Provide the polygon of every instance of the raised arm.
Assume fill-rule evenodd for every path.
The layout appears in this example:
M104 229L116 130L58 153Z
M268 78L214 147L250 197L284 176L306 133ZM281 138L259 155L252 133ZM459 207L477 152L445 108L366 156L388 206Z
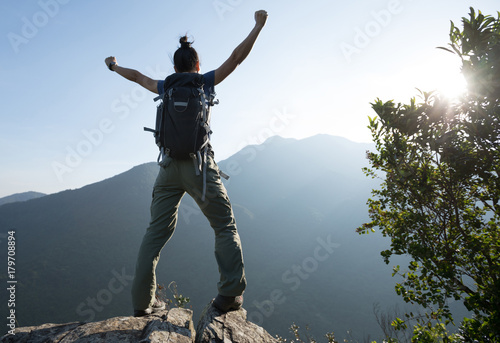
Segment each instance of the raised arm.
M241 44L236 47L230 56L219 68L215 70L215 86L221 82L236 69L237 66L242 63L244 59L248 56L260 32L265 25L268 15L266 11L262 10L255 12L255 20L256 22L254 27L250 33Z
M111 56L105 59L106 66L121 76L129 80L137 83L148 90L154 93L158 94L157 85L159 80L154 80L148 77L136 70L122 67L118 65L115 57Z

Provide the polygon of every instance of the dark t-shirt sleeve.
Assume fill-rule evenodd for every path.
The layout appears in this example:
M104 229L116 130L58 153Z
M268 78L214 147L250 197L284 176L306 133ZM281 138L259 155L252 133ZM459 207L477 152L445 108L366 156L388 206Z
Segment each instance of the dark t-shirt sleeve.
M214 86L215 76L215 69L204 74L205 83L204 88L205 93L210 93L216 91L214 90L215 84ZM157 85L157 89L159 94L162 94L164 91L163 86L164 88L164 80L159 80Z
M215 87L214 83L215 79L215 69L204 74L205 82L204 90L207 94L215 92L214 87Z
M162 94L164 90L163 89L164 84L164 80L159 80L157 84L158 95L159 94L161 95Z

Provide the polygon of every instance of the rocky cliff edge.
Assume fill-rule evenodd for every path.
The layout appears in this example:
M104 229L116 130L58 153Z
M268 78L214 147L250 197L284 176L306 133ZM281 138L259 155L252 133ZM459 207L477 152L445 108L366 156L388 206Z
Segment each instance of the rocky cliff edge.
M115 317L103 321L86 323L78 322L62 324L46 324L38 326L16 328L14 335L10 334L1 337L0 342L61 343L135 342L152 343L158 342L187 343L215 343L219 342L228 343L232 342L245 343L274 343L278 341L261 327L246 320L247 311L243 309L226 313L221 313L209 304L204 310L195 330L192 318L193 312L187 309L175 308L163 311L144 317Z

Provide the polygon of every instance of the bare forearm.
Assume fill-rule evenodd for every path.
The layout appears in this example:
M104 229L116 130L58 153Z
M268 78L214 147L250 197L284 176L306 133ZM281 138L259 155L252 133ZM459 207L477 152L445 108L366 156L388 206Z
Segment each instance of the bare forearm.
M249 54L253 47L258 37L260 32L265 25L268 16L266 10L260 10L255 12L255 26L249 34L234 50L230 56L220 67L215 70L214 84L217 85L220 83L237 68L238 65L242 63Z
M263 27L262 25L256 25L250 33L234 50L231 57L238 65L242 63L251 51Z
M115 72L121 76L131 81L136 82L137 82L141 74L136 70L119 66L115 57L114 56L110 56L105 59L105 63L108 67L110 70Z
M110 69L126 79L139 84L140 85L150 91L157 94L158 93L157 86L157 80L154 80L144 75L138 71L134 69L127 68L119 66L114 56L111 56L105 59L105 63L108 67Z
M137 70L123 67L116 65L112 67L112 70L116 72L116 73L130 81L137 82L139 78L140 74Z

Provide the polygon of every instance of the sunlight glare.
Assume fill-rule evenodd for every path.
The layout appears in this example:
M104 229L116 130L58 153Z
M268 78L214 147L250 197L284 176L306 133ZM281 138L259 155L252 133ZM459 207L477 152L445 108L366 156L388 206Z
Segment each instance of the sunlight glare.
M467 84L462 74L459 71L454 73L450 72L445 74L441 77L437 77L435 80L436 84L435 88L438 93L451 100L455 100L465 93L467 89Z
M456 100L467 91L467 84L463 75L460 70L461 66L459 61L456 56L437 54L425 64L425 72L422 74L425 79L424 83L426 87L425 90L428 91L433 90L445 97L451 100Z

